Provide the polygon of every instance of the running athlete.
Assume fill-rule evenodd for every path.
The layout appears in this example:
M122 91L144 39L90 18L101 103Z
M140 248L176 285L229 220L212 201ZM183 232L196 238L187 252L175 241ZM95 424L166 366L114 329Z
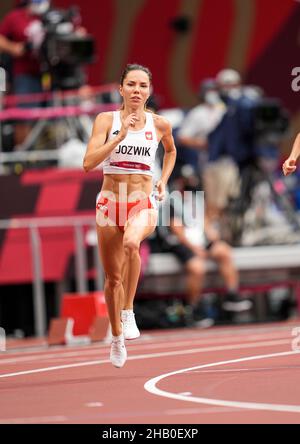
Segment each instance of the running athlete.
M300 133L299 133L296 138L293 145L292 150L288 158L283 164L282 168L283 170L284 175L286 176L296 171L297 166L296 165L297 160L300 155Z
M119 111L101 113L96 117L91 138L88 144L83 164L84 170L87 172L102 164L104 178L101 191L96 203L96 217L99 251L105 274L105 284L104 289L112 333L110 360L115 367L122 367L128 358L124 339L134 339L140 336L133 310L133 304L140 273L141 261L139 253L140 243L155 230L157 222L157 201L163 200L167 182L173 170L176 158L176 152L170 124L164 117L146 111L146 104L150 94L152 76L148 68L134 63L126 66L121 78L119 90L123 100L123 105ZM153 178L155 155L160 140L164 148L164 157L161 177L154 187Z

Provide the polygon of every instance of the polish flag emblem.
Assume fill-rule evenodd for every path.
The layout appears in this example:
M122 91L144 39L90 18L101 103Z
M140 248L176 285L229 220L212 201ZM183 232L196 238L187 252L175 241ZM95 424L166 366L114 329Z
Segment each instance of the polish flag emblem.
M145 136L147 140L153 140L153 136L151 131L149 132L145 132Z

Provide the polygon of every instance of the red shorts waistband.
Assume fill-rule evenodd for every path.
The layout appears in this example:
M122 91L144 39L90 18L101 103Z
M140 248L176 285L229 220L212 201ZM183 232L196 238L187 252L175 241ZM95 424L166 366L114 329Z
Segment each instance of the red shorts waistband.
M124 227L128 219L134 216L144 209L149 209L154 208L153 202L152 202L150 197L138 201L132 202L126 202L114 201L109 199L105 197L100 194L99 198L97 199L96 210L101 212L105 217L114 222L120 229L124 230Z

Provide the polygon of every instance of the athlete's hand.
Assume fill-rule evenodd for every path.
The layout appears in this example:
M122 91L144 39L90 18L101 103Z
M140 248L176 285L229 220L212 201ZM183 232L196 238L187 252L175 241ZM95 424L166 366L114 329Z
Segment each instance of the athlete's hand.
M161 180L160 180L156 183L155 188L157 192L156 198L158 201L162 201L164 199L166 191L165 188L166 187L164 182Z
M284 175L287 176L291 174L295 171L297 167L296 164L296 160L289 158L283 163L283 165L282 167Z
M135 126L135 124L139 119L135 112L129 115L123 120L122 121L122 126L119 135L123 138L125 138L128 132L130 126Z

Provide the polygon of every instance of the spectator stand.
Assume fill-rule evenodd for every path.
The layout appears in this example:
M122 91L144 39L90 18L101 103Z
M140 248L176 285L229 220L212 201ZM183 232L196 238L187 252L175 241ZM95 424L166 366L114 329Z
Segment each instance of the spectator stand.
M298 314L300 314L300 244L292 245L262 246L233 248L233 254L235 263L240 274L240 294L252 294L255 308L255 320L262 321L267 319L268 309L267 292L276 288L287 288L293 291L293 296L297 305ZM183 268L175 256L170 253L152 253L149 259L148 266L145 272L144 278L139 287L138 298L177 297L182 297L184 292L184 272ZM207 275L206 284L202 294L213 293L222 294L225 290L219 276L215 263L207 260Z

